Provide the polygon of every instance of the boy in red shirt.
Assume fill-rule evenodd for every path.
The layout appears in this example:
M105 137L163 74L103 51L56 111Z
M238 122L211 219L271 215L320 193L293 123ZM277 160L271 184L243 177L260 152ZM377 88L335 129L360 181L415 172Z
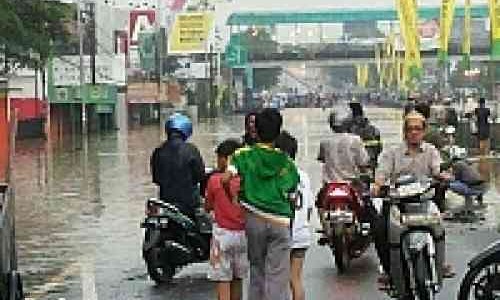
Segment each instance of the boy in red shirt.
M223 186L222 182L222 178L228 166L228 159L241 145L237 141L229 139L221 143L216 149L218 170L208 179L206 194L206 200L205 204L207 211L213 211L214 218L210 256L210 267L208 275L209 279L217 282L217 288L218 300L238 300L242 299L242 280L246 275L248 271L247 248L247 242L245 232L244 213L237 201L232 201L239 193L240 178L236 177L230 180L229 188Z

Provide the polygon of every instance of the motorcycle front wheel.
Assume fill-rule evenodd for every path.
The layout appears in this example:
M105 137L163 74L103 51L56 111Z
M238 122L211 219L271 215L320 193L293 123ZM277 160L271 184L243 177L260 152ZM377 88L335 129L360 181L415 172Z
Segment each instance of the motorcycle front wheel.
M146 264L149 277L158 285L170 284L175 274L175 267L171 265L165 263L161 261L159 253L161 249L153 248L144 253L144 257Z
M423 251L418 254L417 260L414 263L414 274L416 279L418 299L421 300L435 300L435 295L432 289L428 284L431 274L429 263Z
M461 283L458 298L458 300L491 300L500 299L500 261L493 261L478 266L477 268L469 269Z

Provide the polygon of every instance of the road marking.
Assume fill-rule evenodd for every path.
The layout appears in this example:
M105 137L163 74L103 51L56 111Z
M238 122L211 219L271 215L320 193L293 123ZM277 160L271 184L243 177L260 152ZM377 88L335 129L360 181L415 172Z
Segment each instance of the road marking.
M40 299L48 294L53 291L62 286L64 286L66 278L76 273L78 269L78 263L72 263L64 268L64 269L60 274L54 275L48 277L45 284L39 286L33 287L31 291L29 291L29 297L26 298L26 300L33 300Z
M83 259L80 263L80 272L82 283L82 300L97 300L97 296L95 280L95 265L92 259Z
M61 273L48 277L45 284L34 287L29 293L29 297L26 297L26 300L34 300L41 299L59 288L63 287L65 284L66 278L76 274L80 271L82 290L82 300L98 300L95 281L95 265L92 259L86 258L82 258L77 262L73 263L65 267ZM65 298L59 298L59 300L65 300Z

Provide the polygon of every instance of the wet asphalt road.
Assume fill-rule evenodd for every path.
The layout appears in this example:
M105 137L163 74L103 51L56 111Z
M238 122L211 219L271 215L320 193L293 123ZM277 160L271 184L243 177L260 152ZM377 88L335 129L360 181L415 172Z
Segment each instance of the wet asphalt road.
M185 268L176 277L172 286L158 289L147 277L141 255L142 230L138 226L144 215L144 203L147 198L155 195L157 189L150 183L149 166L149 153L163 138L159 125L132 129L127 132L115 132L86 138L73 137L48 143L40 140L18 141L15 161L16 207L17 229L20 267L25 279L27 295L30 299L81 299L85 300L172 299L215 299L214 285L206 280L206 264L197 264ZM373 250L353 262L349 271L340 277L337 273L330 250L314 244L307 253L304 276L307 299L389 299L376 289L377 259ZM497 203L497 186L500 187L500 164L493 160L480 161L478 166L485 179L491 182L490 192L484 197L487 205L485 222L470 225L447 223L447 260L454 265L458 276L446 282L439 299L454 299L467 260L499 236L497 231L500 209ZM315 160L321 138L330 133L326 122L328 112L317 109L291 109L284 111L285 128L297 137L300 142L298 164L311 175L314 192L319 188L320 166ZM241 115L202 122L195 129L195 134L192 140L200 149L208 165L213 165L215 160L213 150L218 143L227 137L239 137L244 129ZM381 129L385 144L401 141L400 111L391 109L373 109L367 111L370 118ZM450 194L450 205L459 205L460 199ZM317 219L313 219L313 227L319 227Z

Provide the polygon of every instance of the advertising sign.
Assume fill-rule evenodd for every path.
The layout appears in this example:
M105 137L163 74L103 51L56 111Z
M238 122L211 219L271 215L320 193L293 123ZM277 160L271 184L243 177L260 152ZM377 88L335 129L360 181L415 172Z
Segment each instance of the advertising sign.
M129 23L129 35L130 45L134 46L138 45L139 39L139 34L141 31L145 31L154 29L155 19L155 10L134 10L130 12Z
M213 24L213 14L206 12L196 12L194 13L181 13L176 16L176 18L169 41L169 53L179 54L206 53L208 48L208 41Z

